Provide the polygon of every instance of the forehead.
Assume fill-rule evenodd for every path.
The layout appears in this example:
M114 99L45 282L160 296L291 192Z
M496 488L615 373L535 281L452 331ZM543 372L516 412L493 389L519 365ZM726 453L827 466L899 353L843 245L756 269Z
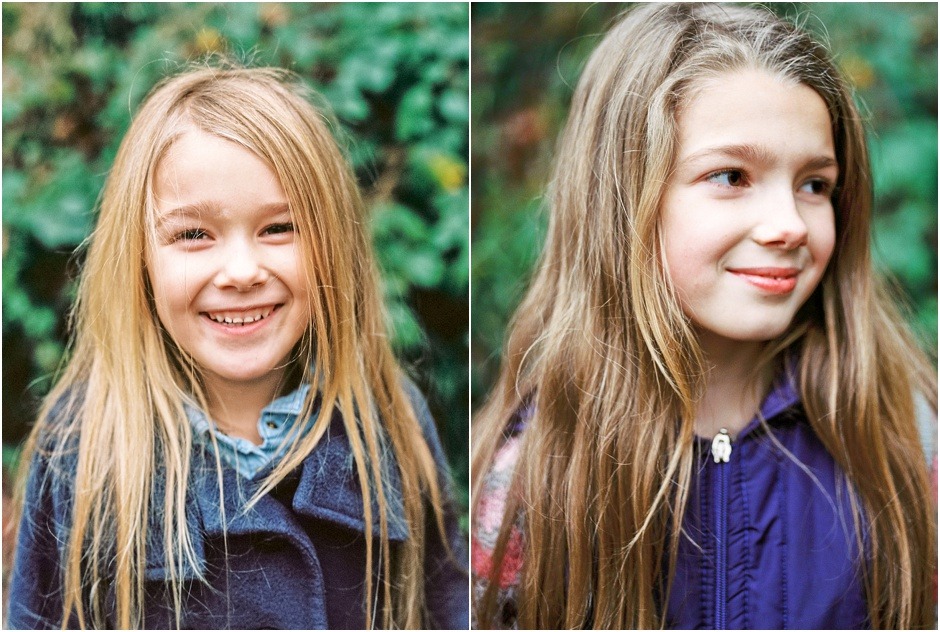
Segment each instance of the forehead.
M749 145L761 147L776 152L822 155L834 154L831 119L825 102L812 88L759 70L748 69L725 72L702 82L681 106L677 114L679 159L715 147L734 145Z
M154 209L157 219L180 209L204 209L215 208L225 212L234 212L242 209L286 205L286 195L275 172L261 157L238 143L195 129L187 129L173 141L155 167L152 186Z

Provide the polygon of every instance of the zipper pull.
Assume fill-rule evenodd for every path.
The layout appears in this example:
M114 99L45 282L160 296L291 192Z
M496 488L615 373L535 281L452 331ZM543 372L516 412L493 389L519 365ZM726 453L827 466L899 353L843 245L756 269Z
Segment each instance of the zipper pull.
M711 449L713 458L715 463L729 462L730 457L732 450L732 442L730 436L725 428L721 428L718 434L716 434L713 440Z

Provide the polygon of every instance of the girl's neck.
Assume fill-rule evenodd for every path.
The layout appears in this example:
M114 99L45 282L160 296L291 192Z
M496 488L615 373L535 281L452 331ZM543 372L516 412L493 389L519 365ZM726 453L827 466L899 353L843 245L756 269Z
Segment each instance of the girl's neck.
M724 427L733 439L750 421L758 410L761 402L772 381L772 366L759 367L759 362L765 345L761 342L742 342L716 338L706 332L700 335L700 343L706 359L706 384L704 393L698 405L695 421L695 431L697 435L709 438L715 436Z
M249 382L234 384L230 381L217 379L212 376L206 376L206 387L209 406L209 415L221 431L230 436L249 440L256 445L263 443L258 428L258 424L263 408L271 403L283 386L286 371L282 369L268 374L263 378Z

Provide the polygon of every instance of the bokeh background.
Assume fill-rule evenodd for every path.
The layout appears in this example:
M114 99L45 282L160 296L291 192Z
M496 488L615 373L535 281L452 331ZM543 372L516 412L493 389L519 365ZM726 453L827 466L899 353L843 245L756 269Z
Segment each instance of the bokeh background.
M221 53L258 65L274 65L294 70L323 95L340 123L336 132L351 159L370 210L371 226L383 275L395 346L403 362L428 398L453 469L464 515L467 499L468 374L468 120L469 9L468 4L346 3L146 4L98 3L2 4L3 83L3 254L3 464L8 473L57 367L64 358L67 314L74 296L74 280L81 261L75 252L94 224L97 199L121 139L139 102L160 77L208 54ZM4 492L11 488L11 476L4 476Z
M472 212L472 407L480 407L497 374L507 321L521 298L542 244L547 215L543 193L549 175L553 152L581 67L609 25L629 4L504 4L474 3L471 10ZM793 18L827 39L840 66L857 88L857 99L868 122L876 196L873 243L877 267L896 279L909 302L908 319L935 358L937 334L937 4L772 3L764 5Z

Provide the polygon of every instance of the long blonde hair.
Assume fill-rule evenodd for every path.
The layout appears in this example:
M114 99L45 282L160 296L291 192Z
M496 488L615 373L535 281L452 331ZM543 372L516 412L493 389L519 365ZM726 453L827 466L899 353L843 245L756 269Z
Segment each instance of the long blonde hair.
M310 104L311 95L296 76L281 70L202 67L169 78L156 87L141 106L121 144L102 196L99 221L90 241L73 313L71 359L47 399L26 448L24 464L35 454L47 459L71 453L76 459L69 531L62 559L63 629L73 620L81 626L132 628L144 624L144 576L149 524L162 519L163 547L177 625L181 622L183 568L199 569L185 511L193 437L182 403L188 396L207 404L199 367L171 340L156 314L145 264L152 237L154 172L161 158L184 129L194 127L243 146L268 162L284 189L301 246L313 316L292 358L292 371L319 388L319 421L304 435L298 423L284 455L249 504L253 504L303 461L322 437L334 410L341 413L363 495L362 504L367 534L377 525L380 538L365 537L365 616L369 626L380 608L384 627L418 628L426 620L423 573L425 536L433 526L445 533L437 471L389 344L363 207L354 176L330 132L326 117ZM393 452L399 471L404 510L410 536L392 555L389 539L388 473L382 456ZM94 589L112 581L114 618L106 622L105 591ZM312 414L317 389L311 389L301 418ZM372 568L379 568L379 585L374 585ZM163 486L153 486L158 476L166 480Z
M845 475L853 492L857 539L866 533L871 556L862 573L873 628L927 627L933 622L933 579L936 567L935 508L914 419L914 394L922 393L936 411L936 382L928 359L912 340L891 298L873 275L869 246L872 186L862 124L848 88L824 47L803 31L763 9L741 6L649 4L635 8L610 30L589 59L574 94L568 121L559 143L549 198L551 210L547 239L535 277L514 318L497 387L475 419L473 434L474 501L514 416L524 407L534 412L523 435L487 586L475 606L480 626L499 625L499 581L513 525L521 525L525 551L516 604L519 628L648 628L666 625L664 608L676 560L681 526L693 467L693 421L705 373L701 349L671 287L662 252L659 206L676 157L676 111L704 77L752 67L812 87L825 102L830 113L840 176L835 196L837 243L825 277L786 333L766 346L766 362L797 361L802 400L814 430Z

